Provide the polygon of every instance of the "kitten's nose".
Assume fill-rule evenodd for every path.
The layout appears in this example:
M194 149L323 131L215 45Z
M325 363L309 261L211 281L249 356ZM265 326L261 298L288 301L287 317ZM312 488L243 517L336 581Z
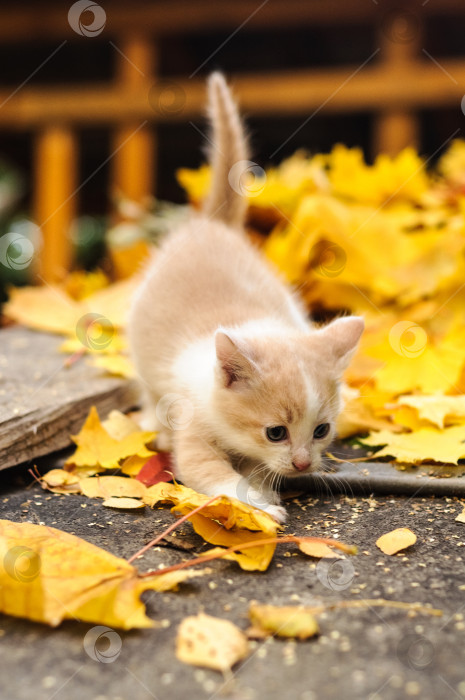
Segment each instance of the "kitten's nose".
M295 458L292 463L293 467L297 470L302 471L306 469L311 465L311 461L308 459L301 458L299 459Z

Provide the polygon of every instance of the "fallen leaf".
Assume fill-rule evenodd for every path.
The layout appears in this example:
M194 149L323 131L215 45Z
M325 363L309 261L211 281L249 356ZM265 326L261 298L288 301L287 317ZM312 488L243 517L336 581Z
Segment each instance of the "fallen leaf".
M80 487L83 494L88 497L93 498L102 498L106 499L113 497L144 498L146 491L146 487L137 480L125 477L117 476L97 476L80 479Z
M302 540L299 544L299 549L304 553L310 556L318 558L342 558L341 554L327 545L323 543Z
M198 615L185 618L179 626L176 641L176 655L179 660L188 664L209 668L220 671L230 670L237 662L247 657L249 653L249 644L244 633L230 621L210 616L200 612Z
M75 536L47 526L0 520L0 610L7 614L56 626L66 619L73 619L125 629L154 627L156 623L147 617L139 595L146 590L164 591L175 587L182 581L203 573L180 571L154 576L140 577L137 570L126 561Z
M105 500L104 500L102 505L105 507L119 509L137 509L145 507L145 503L142 501L135 498L123 497L111 497Z
M61 334L70 334L74 333L79 320L84 313L81 303L74 300L58 285L46 285L48 286L14 288L10 290L9 299L3 310L6 316L25 326L38 330Z
M397 404L410 407L417 413L418 419L426 421L441 429L447 424L465 422L465 395L454 396L450 396L442 394L435 394L431 395L413 395L401 396L397 398Z
M106 370L111 375L131 379L135 377L136 375L133 365L128 357L122 354L102 354L94 357L88 361L90 365Z
M80 270L70 272L63 283L64 289L69 296L78 301L90 296L97 291L106 287L109 285L109 280L103 271L98 269L91 272L87 272Z
M145 502L152 507L160 503L167 504L165 503L177 504L183 500L195 499L198 495L194 490L177 483L171 483L161 482L148 488L145 494L144 499Z
M255 603L251 603L249 610L249 616L252 623L253 627L264 631L265 633L288 638L307 639L319 633L319 626L311 610L301 606L284 606L262 605Z
M225 497L220 497L205 509L189 518L192 523L194 529L203 539L212 544L228 548L233 546L252 542L275 536L278 529L276 521L263 511L251 507L239 501ZM237 561L242 568L249 571L254 570L263 571L267 569L275 551L276 543L263 544L245 549L244 552L233 552L226 556L229 559ZM205 501L209 499L205 496L197 494L194 498L180 501L172 510L185 515Z
M361 438L360 442L365 445L375 447L385 445L381 450L376 452L375 458L386 457L392 457L401 462L413 464L429 461L444 463L457 464L459 459L465 458L465 425L459 425L439 430L435 428L425 428L409 433L396 434L389 431L382 431L370 434L367 438Z
M375 544L386 554L392 555L415 544L417 537L409 528L398 528L379 537Z
M455 519L457 521L463 523L465 523L465 505L462 511Z
M123 473L132 477L136 477L149 458L145 457L140 457L137 455L125 458L120 465L120 468Z
M195 531L209 543L227 548L242 543L249 543L275 536L278 529L276 521L264 511L254 508L235 499L231 499L225 496L221 496L198 513L189 518ZM178 484L159 483L148 488L144 499L146 503L152 506L158 503L174 503L173 512L185 515L210 500L208 497ZM271 543L248 548L242 552L230 552L225 558L237 561L244 570L266 570L273 556L276 544Z
M111 437L116 440L121 440L140 430L139 426L132 418L117 410L112 410L105 420L101 422L102 426Z
M53 492L61 494L81 493L81 489L78 477L75 475L62 469L53 469L43 475L40 479L41 484L46 486L47 489Z
M171 481L173 478L174 467L172 461L170 453L162 452L154 455L148 459L137 474L135 478L144 484L149 487L158 483Z
M66 464L71 464L80 467L86 467L99 466L105 469L118 467L121 460L127 457L135 455L150 458L154 453L145 446L155 438L155 433L138 430L119 440L112 437L101 424L96 408L93 406L79 434L71 437L77 446L76 452L67 460Z

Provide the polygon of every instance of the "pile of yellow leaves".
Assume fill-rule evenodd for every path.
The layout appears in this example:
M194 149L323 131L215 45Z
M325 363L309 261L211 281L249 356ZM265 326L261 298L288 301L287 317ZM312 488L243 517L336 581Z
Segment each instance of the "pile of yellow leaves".
M276 223L264 245L264 253L302 294L310 309L324 315L351 313L363 315L367 324L358 353L346 375L345 408L339 423L339 437L369 436L361 441L371 448L383 448L378 456L409 464L428 462L455 464L465 456L465 141L454 141L434 172L426 171L426 163L410 148L391 158L381 154L372 165L367 165L360 150L337 145L329 155L308 156L301 152L259 176L248 190L252 212L262 212L262 220ZM116 375L133 376L124 338L125 316L131 294L139 280L134 277L110 285L102 273L74 273L61 285L12 290L5 315L30 327L64 334L67 339L61 349L72 354L70 362L88 353L93 363ZM196 205L208 192L210 173L207 165L196 171L181 170L178 177Z
M346 405L338 428L341 438L369 433L364 445L384 448L378 455L393 458L400 463L434 462L456 464L465 454L465 141L454 141L434 172L427 172L426 163L410 148L393 158L381 154L372 165L367 165L360 150L337 145L329 155L308 156L298 152L279 167L270 170L249 191L249 202L255 209L272 210L277 224L264 244L264 252L292 284L298 288L311 309L327 315L346 313L362 314L367 326L359 351L346 376ZM202 200L208 188L209 172L206 166L197 171L182 170L178 177L194 201Z
M78 271L70 274L63 283L36 287L10 288L9 299L3 309L6 316L27 327L65 336L65 340L60 349L65 353L71 354L71 362L87 354L91 357L90 363L103 368L112 374L129 378L134 377L134 371L127 355L127 346L124 329L132 295L140 280L136 276L110 284L110 280L100 271L89 273Z

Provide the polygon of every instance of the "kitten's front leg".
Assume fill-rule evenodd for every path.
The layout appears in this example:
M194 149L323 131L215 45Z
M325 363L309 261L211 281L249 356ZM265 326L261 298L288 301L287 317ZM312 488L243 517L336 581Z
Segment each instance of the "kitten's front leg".
M235 471L226 454L217 447L212 445L195 431L195 427L191 424L188 428L174 432L174 453L176 465L176 474L185 485L208 496L225 495L266 511L280 523L284 522L287 514L284 508L272 503L257 489L250 485L247 479Z
M157 433L156 444L158 450L168 452L172 450L172 431L165 425L161 422L160 417L157 412L157 408L159 401L157 397L148 388L144 387L141 390L141 412L138 421L139 425L143 430Z

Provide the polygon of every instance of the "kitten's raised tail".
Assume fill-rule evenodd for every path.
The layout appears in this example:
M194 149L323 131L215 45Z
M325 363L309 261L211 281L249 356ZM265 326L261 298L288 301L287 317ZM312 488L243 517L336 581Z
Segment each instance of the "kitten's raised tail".
M213 72L208 79L208 113L212 130L212 144L209 157L212 173L210 192L204 204L203 211L207 216L221 220L230 225L237 227L242 226L247 208L246 194L242 180L248 165L248 150L243 127L236 104L224 77L220 72Z

